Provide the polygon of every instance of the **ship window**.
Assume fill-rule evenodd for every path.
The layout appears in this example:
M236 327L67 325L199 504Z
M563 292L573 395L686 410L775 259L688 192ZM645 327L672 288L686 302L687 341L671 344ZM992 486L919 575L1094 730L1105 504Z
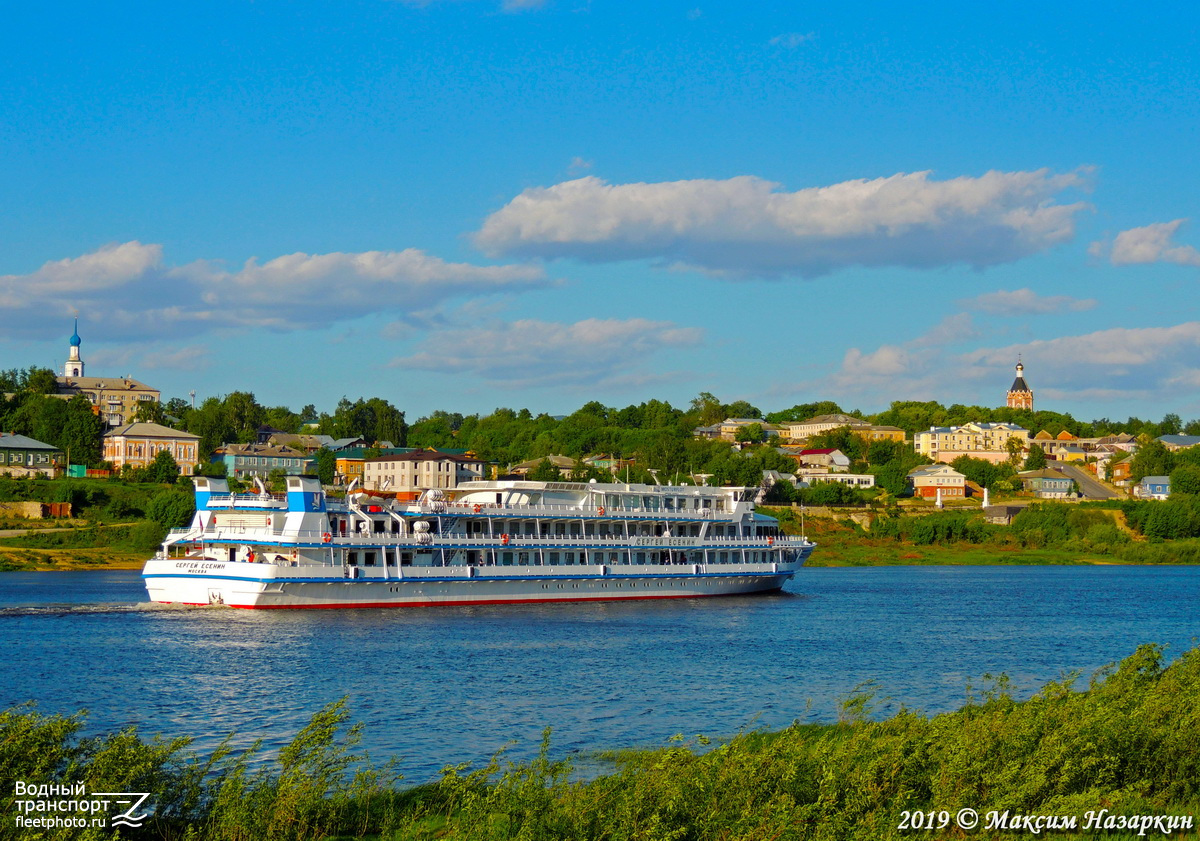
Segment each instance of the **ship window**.
M569 534L572 536L580 536L580 523L572 521L569 525Z
M603 552L593 552L593 563L598 565L603 563Z
M348 559L347 563L352 566L357 565L358 561L358 552L348 552Z
M559 521L554 523L554 534L560 536L565 535L566 531L566 525L563 521Z
M412 565L413 561L413 554L410 552L402 552L400 558L401 556L401 566Z
M565 565L574 565L575 561L575 552L565 552L564 555Z
M590 521L585 523L584 535L595 535L595 523Z
M364 552L364 566L376 566L376 553L373 551Z
M635 554L635 560L636 564L643 565L646 563L646 552L639 552Z
M560 561L560 553L556 552L549 552L548 555L548 564L555 566L559 565Z
M518 564L524 566L529 564L529 553L523 551L518 553Z
M501 552L501 557L502 565L512 565L513 561L513 554L511 551Z
M374 525L373 531L376 533L383 533L385 530L385 526L386 524L382 521L376 520L373 521Z
M675 503L674 498L668 497L664 497L663 500L664 506L663 504L664 509L669 511L673 511L675 507Z

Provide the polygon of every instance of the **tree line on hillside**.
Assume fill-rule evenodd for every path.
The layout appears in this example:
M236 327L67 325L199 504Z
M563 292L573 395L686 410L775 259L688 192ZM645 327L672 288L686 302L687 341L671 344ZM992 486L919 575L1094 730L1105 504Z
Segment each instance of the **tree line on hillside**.
M725 403L709 392L702 392L684 409L656 399L617 409L592 400L563 418L525 409L498 408L486 416L438 410L410 424L403 410L384 397L342 398L332 413L320 412L311 403L296 411L286 406L263 406L252 392L234 391L222 397L209 397L195 407L181 398L141 405L133 420L153 421L199 435L202 463L222 444L252 442L263 424L290 433L310 431L338 438L356 437L402 446L468 449L483 459L507 465L555 454L578 458L600 453L634 460L630 481L653 481L646 469L656 469L662 481L687 481L703 475L719 483L756 485L765 469L791 473L796 464L770 446L770 439L750 431L740 452L722 441L696 439L694 430L731 417L761 418L770 423L804 420L820 414L846 413L875 424L900 427L908 434L933 426L979 421L1011 421L1026 428L1086 436L1124 432L1152 437L1183 431L1200 433L1200 420L1184 425L1176 414L1157 423L1132 417L1122 423L1103 419L1084 424L1067 414L897 400L885 411L871 415L826 401L799 404L769 414L745 401ZM55 376L49 369L0 370L0 427L71 451L71 462L100 465L102 424L85 396L66 401L54 398ZM811 446L840 448L853 461L853 470L875 474L877 485L898 494L909 470L928 461L900 442L866 442L842 428L814 438ZM988 488L1012 478L1008 474L986 475L988 469L968 464L969 478ZM1145 459L1149 476L1161 465Z

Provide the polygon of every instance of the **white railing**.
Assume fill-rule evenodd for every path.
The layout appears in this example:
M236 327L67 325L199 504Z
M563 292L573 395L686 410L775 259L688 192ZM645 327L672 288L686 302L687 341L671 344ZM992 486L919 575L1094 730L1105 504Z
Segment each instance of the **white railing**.
M468 547L493 548L516 547L535 548L559 546L567 547L608 546L650 550L665 549L681 550L730 547L798 547L809 543L805 537L783 535L770 537L723 536L696 537L692 536L612 535L509 535L506 543L502 535L468 535L423 533L432 539L427 543L421 542L417 533L404 534L359 532L342 535L329 532L307 531L279 533L266 528L244 527L220 527L213 530L173 529L168 533L167 542L212 540L221 541L271 542L286 545L297 543L325 544L332 547L380 545L410 547Z
M536 518L551 516L568 517L577 519L604 516L610 517L667 518L681 519L728 520L732 512L709 509L683 510L673 510L658 508L611 506L593 503L585 504L558 505L550 504L526 505L499 503L445 503L437 510L431 503L412 504L409 510L416 509L423 514L434 515L439 513L460 515L467 514L503 518L525 517Z

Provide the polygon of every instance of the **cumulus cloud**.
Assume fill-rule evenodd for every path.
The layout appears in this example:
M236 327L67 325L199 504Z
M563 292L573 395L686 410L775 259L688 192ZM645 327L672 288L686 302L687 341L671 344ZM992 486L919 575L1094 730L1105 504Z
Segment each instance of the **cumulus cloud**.
M905 393L912 394L914 399L930 399L932 389L936 384L931 372L936 360L946 355L945 348L978 338L978 334L968 313L960 313L945 318L924 334L899 344L886 344L872 351L864 351L858 347L850 348L844 355L841 366L822 387L827 386L838 393L859 395L883 392L891 394L893 388L908 389Z
M215 271L209 264L196 264L177 270L203 289L203 302L242 322L280 329L317 326L331 321L354 318L376 312L427 307L452 296L479 295L545 285L544 271L534 266L482 266L448 262L416 249L400 251L378 251L313 255L298 253L279 257L262 264L252 257L236 272Z
M1171 326L1116 328L1014 344L954 352L953 347L925 347L924 336L904 343L883 345L875 349L850 349L835 372L821 382L803 384L806 389L818 389L835 396L865 398L882 404L895 399L931 399L946 403L1001 405L1018 357L1024 362L1026 378L1042 406L1049 400L1067 404L1085 401L1121 403L1116 414L1137 414L1132 403L1149 400L1178 403L1180 390L1193 390L1200 381L1200 322L1187 322ZM927 336L943 331L944 323L928 332Z
M36 336L71 313L83 312L96 327L99 339L107 332L127 338L131 334L147 339L192 330L243 325L282 331L314 327L365 316L432 306L452 298L544 287L548 282L541 267L522 265L486 266L449 262L415 249L310 255L301 253L282 256L261 263L254 257L236 271L227 271L218 263L203 260L175 268L164 263L161 246L131 242L108 245L83 256L48 262L32 273L0 275L0 302L8 312L8 334Z
M592 318L568 324L530 319L479 326L451 328L434 333L416 354L393 360L392 366L458 374L471 374L505 387L555 386L604 386L631 379L654 355L666 349L695 346L703 340L704 330L639 318L625 320Z
M529 188L487 218L474 241L487 255L578 259L594 262L648 259L734 277L818 276L851 265L926 268L963 263L978 267L1010 262L1045 250L1074 237L1074 218L1085 203L1056 204L1055 197L1067 189L1086 186L1081 173L1054 174L1042 169L1034 172L989 172L982 176L936 181L925 171L784 192L776 184L750 175L725 179L612 185L593 175L544 188Z
M975 350L965 355L963 360L971 363L1000 364L1021 355L1029 367L1030 361L1060 367L1105 366L1114 372L1120 373L1147 366L1165 364L1177 357L1195 355L1200 363L1200 322L1188 322L1170 327L1113 328L1082 335L1040 340L1001 348Z
M1093 242L1089 250L1093 256L1102 257L1107 253L1112 265L1122 265L1167 262L1191 266L1200 266L1200 251L1191 246L1172 245L1171 239L1186 219L1178 219L1170 222L1156 223L1119 232L1110 245L1103 242Z
M773 46L780 46L789 49L795 49L804 43L815 39L816 35L812 32L806 33L789 32L781 34L771 38L768 43Z
M958 302L966 308L1003 316L1017 316L1037 314L1053 314L1074 311L1084 311L1094 309L1098 304L1097 299L1079 299L1066 296L1040 296L1028 287L1012 291L1000 290Z

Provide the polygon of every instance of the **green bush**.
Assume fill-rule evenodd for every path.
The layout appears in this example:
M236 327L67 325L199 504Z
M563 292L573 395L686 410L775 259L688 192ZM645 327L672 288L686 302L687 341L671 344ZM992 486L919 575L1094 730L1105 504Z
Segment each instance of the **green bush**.
M176 528L181 528L189 524L195 512L195 499L193 494L171 489L162 491L152 498L147 509L147 516L153 521L167 529Z
M188 739L145 741L134 728L94 739L79 739L82 717L41 716L28 706L0 713L0 812L15 814L12 780L46 783L84 782L89 791L153 791L155 811L137 837L229 841L342 838L441 839L448 841L623 839L845 841L913 838L899 827L905 811L1009 810L1012 815L1075 815L1104 808L1112 815L1195 815L1200 787L1200 648L1167 665L1161 648L1147 644L1120 663L1100 670L1083 689L1070 676L1019 702L1008 678L985 676L986 686L968 689L968 703L956 712L929 717L903 709L886 720L872 720L877 691L870 684L847 698L838 725L794 725L776 733L745 732L715 747L706 739L677 737L660 750L609 755L614 772L580 781L570 763L551 760L548 730L535 760L505 763L500 755L478 770L465 765L448 766L437 784L401 793L392 765L373 769L356 750L359 735L340 701L321 710L272 763L263 763L257 745L236 754L226 741L206 759L190 753ZM984 832L980 838L1028 838L1029 832ZM925 838L966 837L952 828ZM1079 839L1081 832L1055 832L1054 838Z

